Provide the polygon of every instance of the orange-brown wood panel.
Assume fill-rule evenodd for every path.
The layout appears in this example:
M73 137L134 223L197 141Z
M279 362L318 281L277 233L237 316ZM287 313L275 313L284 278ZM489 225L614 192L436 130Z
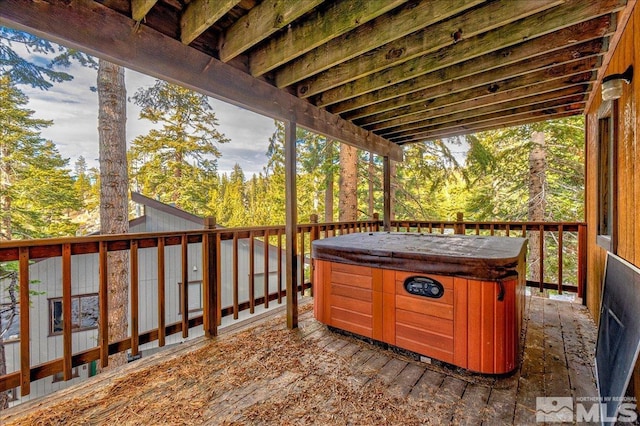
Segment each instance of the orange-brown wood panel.
M372 278L370 274L366 275L360 274L349 273L341 271L337 271L332 267L331 276L331 282L334 283L344 284L355 287L372 290Z
M373 331L372 324L372 315L356 312L348 308L343 308L333 305L331 311L331 315L329 324L338 328L358 334L366 337L373 338L372 331Z
M467 368L474 371L481 371L482 366L481 362L482 334L482 313L480 308L482 301L482 296L476 282L472 280L468 280L467 291L467 353L468 360L467 364Z
M454 334L454 320L446 320L422 313L396 309L396 324L401 324L416 328L422 328L431 332L453 338Z
M423 332L422 333L421 339L417 340L413 338L417 334L413 332L405 333L413 337L407 338L405 337L404 326L398 326L398 333L396 337L397 346L416 352L423 355L437 359L444 362L453 363L453 343L451 338L448 342L444 337ZM451 349L443 349L434 345L447 347Z
M369 276L371 275L371 267L367 266L364 266L349 264L334 262L332 262L332 270L349 274Z
M314 315L317 320L323 323L326 322L324 309L325 287L325 283L324 279L325 273L325 269L329 266L327 262L314 259L314 287L313 291L314 297Z
M347 297L340 296L332 293L331 298L331 308L332 314L335 307L353 311L354 312L364 314L371 316L373 313L373 307L371 301L365 301Z
M419 296L407 295L409 296L401 295L396 295L396 310L402 310L427 313L432 316L442 318L442 319L453 320L453 305L435 302Z
M376 268L372 268L371 275L372 273L372 284L373 292L372 290L373 326L372 337L377 340L382 341L383 339L383 325L384 321L388 321L384 314L383 297L382 289L383 287L383 270Z
M396 345L396 315L395 294L385 292L382 294L383 298L383 313L384 319L382 323L383 331L383 341L392 345Z
M331 285L331 292L332 296L339 296L346 297L362 301L365 301L370 303L373 302L373 293L371 290L349 285L339 284L332 282Z
M454 364L464 368L468 367L467 335L468 329L468 312L467 279L463 278L455 278L454 285Z
M496 304L495 303L498 294L497 283L493 282L487 282L473 281L469 284L479 286L482 301L480 306L481 318L481 347L479 351L481 359L481 371L486 372L494 372L495 350L495 345L500 342L503 337L503 330L499 331L496 329L494 321ZM500 307L505 306L502 302ZM471 310L476 307L470 307Z

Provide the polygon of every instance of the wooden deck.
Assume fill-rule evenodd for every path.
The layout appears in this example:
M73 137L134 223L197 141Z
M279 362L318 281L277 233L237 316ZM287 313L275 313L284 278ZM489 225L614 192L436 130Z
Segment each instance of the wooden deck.
M593 371L596 328L586 309L577 304L529 296L525 326L525 350L519 370L505 378L474 374L437 362L427 364L406 353L391 350L331 331L314 320L310 304L302 304L299 330L287 331L282 314L224 333L214 341L201 339L164 351L50 396L12 408L0 415L0 424L375 424L535 424L535 405L537 396L560 396L589 397L597 395Z

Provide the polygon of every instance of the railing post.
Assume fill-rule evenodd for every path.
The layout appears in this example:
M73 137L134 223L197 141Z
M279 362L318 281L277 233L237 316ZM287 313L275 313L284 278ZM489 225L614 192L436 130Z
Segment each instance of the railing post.
M582 298L583 305L586 305L587 300L586 295L587 271L587 226L583 224L578 225L578 283L577 281L578 289L578 297Z
M310 237L310 277L309 279L310 283L311 297L314 293L314 276L315 264L313 259L311 255L312 253L313 241L314 241L320 238L320 234L318 222L318 215L313 213L310 217L311 226Z
M205 337L217 337L218 313L217 268L217 240L212 232L205 232L203 235L202 249L203 261L203 273L204 313L204 319L203 317ZM207 231L215 229L216 223L214 217L206 217L204 223L204 227Z
M456 223L454 226L454 234L464 235L465 233L465 226L463 222L464 218L464 216L463 212L457 212L456 215Z
M373 218L374 222L375 222L373 231L375 232L379 232L380 230L380 224L379 213L375 212L374 214L373 212Z

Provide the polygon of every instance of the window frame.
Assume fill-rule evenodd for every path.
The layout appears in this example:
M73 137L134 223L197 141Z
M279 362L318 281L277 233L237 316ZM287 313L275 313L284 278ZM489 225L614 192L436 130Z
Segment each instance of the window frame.
M598 123L597 130L597 163L596 178L597 210L596 241L599 246L615 254L617 250L617 178L618 101L605 101L599 108L597 116Z
M73 295L71 296L72 304L75 299L78 299L79 307L78 313L82 313L82 304L81 300L85 298L96 298L98 301L98 315L95 322L95 325L82 327L78 323L78 327L74 327L72 322L72 333L84 331L97 329L99 324L99 300L98 293L85 293L87 294ZM58 336L63 334L63 330L57 331L55 330L54 321L54 303L58 302L62 305L62 297L48 298L49 316L49 336Z

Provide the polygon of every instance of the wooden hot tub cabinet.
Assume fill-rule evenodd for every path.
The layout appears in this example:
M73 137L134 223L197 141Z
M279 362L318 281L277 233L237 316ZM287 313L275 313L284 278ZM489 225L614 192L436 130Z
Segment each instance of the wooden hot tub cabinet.
M499 374L511 372L517 365L520 349L520 336L525 299L524 292L526 239L521 238L397 233L368 233L343 235L313 242L312 254L314 265L314 311L316 319L323 323L480 373ZM409 278L409 289L414 292L435 294L411 294L404 285Z

